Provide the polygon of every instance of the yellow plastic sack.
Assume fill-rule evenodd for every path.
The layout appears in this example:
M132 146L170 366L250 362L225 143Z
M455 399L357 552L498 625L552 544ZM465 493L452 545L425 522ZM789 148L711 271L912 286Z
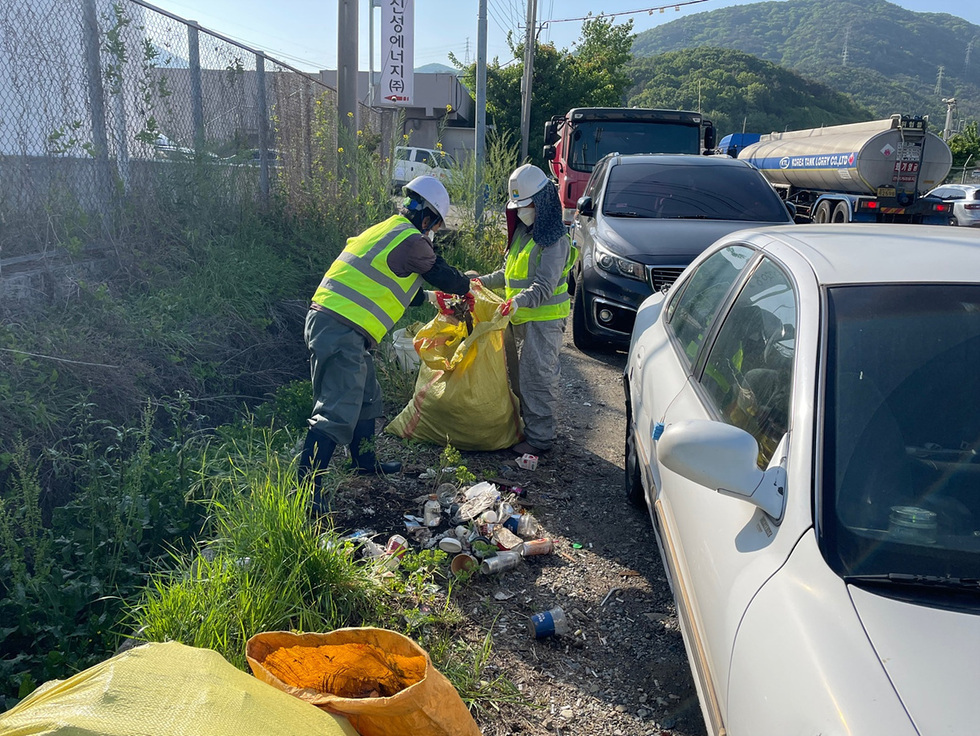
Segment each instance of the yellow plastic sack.
M271 734L294 736L359 736L347 719L310 706L262 682L233 666L216 652L175 643L149 643L116 656L64 680L47 682L9 711L0 716L0 733L4 736L30 736L48 734L63 736L143 736L147 734L166 734L170 736L267 736Z
M256 677L296 697L332 712L346 716L361 736L480 736L480 731L462 700L449 680L434 668L427 653L412 640L393 631L366 627L340 629L327 633L298 634L287 632L265 632L254 636L247 642L246 657Z
M460 450L497 450L512 446L523 438L519 401L510 388L504 345L504 331L510 319L494 314L502 300L490 290L474 285L473 331L468 337L466 325L440 313L416 333L414 344L421 360L414 396L398 416L385 428L386 432L402 438L422 441L445 446L449 444Z

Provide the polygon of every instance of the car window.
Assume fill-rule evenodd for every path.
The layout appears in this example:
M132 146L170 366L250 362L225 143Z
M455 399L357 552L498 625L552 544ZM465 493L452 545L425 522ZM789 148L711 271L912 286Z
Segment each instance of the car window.
M700 383L725 421L748 431L759 443L759 466L764 468L788 428L790 391L792 381L797 315L795 290L785 273L769 259L764 259L746 282L721 325L706 358Z
M959 200L965 198L965 191L958 189L954 189L948 191L944 197L953 200Z
M689 363L693 364L713 320L736 278L752 258L753 250L745 246L734 245L726 247L709 257L697 267L667 305L666 319L668 323L668 331L674 335Z
M592 197L594 201L596 200L600 183L604 179L605 172L608 167L608 160L604 160L598 164L589 179L583 192L583 196L587 196Z
M707 164L700 158L696 163L645 161L614 166L610 172L603 199L602 212L608 216L678 219L697 219L774 222L786 223L790 221L786 206L757 169L734 164L728 159Z
M939 579L976 579L980 570L980 454L980 414L975 407L980 391L980 287L975 284L934 283L905 283L834 286L827 290L827 339L823 425L821 534L827 560L843 574L901 574L935 576Z
M430 166L434 165L431 155L428 151L422 149L418 149L416 155L416 161Z
M403 160L411 160L411 149L405 148L396 148L395 155L396 159Z

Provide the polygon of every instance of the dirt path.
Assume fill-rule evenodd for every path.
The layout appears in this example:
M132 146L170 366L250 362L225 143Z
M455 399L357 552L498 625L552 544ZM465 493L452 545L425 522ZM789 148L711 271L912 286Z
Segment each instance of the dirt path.
M485 625L496 615L493 664L519 686L542 710L515 709L502 713L501 719L481 724L485 736L558 733L579 735L704 734L704 728L672 602L649 519L626 503L623 490L624 400L621 378L626 354L584 354L573 347L569 327L562 355L562 411L559 417L559 446L545 457L536 472L517 471L526 482L534 513L557 544L557 555L528 559L526 564L485 589L485 603L466 611ZM573 634L559 639L535 641L527 634L527 616L559 605L569 617ZM516 594L513 598L498 604L491 594L500 588Z
M538 707L501 705L499 715L479 721L485 736L564 734L582 736L669 734L701 736L704 728L673 605L648 516L626 504L623 489L624 402L621 378L626 356L622 353L585 355L572 345L570 325L562 355L562 409L559 415L559 444L533 472L518 469L511 452L463 453L464 462L477 475L501 473L526 489L533 513L543 526L543 534L556 540L555 554L527 558L517 569L493 577L477 576L470 585L453 593L472 625L465 635L476 644L492 629L493 651L484 677L505 675ZM427 491L410 467L384 491L374 486L376 517L365 521L378 531L400 522L399 513L411 512L404 501ZM569 618L571 633L560 638L533 640L528 631L529 615L560 606Z

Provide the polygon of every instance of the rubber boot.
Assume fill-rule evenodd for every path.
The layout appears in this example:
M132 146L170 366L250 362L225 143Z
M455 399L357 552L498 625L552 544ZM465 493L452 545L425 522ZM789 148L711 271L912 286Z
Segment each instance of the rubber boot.
M400 472L402 464L397 461L383 463L378 461L374 451L375 419L366 419L358 422L355 427L351 443L349 447L354 468L359 475L369 475L392 474Z
M298 479L301 484L308 480L312 475L313 493L312 511L316 515L321 515L328 512L321 491L321 473L325 471L330 462L336 447L336 442L327 436L309 428L298 468Z

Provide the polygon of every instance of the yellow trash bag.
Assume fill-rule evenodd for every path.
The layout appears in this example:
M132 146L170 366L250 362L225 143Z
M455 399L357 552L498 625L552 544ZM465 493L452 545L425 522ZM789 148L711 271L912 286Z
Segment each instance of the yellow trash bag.
M521 440L523 427L518 399L510 388L504 344L504 332L510 318L496 315L495 311L501 300L496 294L474 282L473 332L467 336L467 325L441 313L416 333L414 343L421 360L413 397L398 416L385 428L386 432L402 438L422 441L445 446L449 444L458 449L491 451L510 447Z
M267 736L272 733L293 736L359 736L349 722L343 717L314 708L271 687L230 664L216 652L172 642L147 644L113 657L66 680L47 682L9 711L0 716L0 734L7 736L32 736L52 733L61 736L142 736L146 734L165 734L172 736Z
M480 731L462 700L449 680L434 668L427 653L412 640L394 631L366 627L339 629L326 633L263 632L247 641L246 654L249 665L257 678L299 698L331 712L346 716L361 736L480 736Z

